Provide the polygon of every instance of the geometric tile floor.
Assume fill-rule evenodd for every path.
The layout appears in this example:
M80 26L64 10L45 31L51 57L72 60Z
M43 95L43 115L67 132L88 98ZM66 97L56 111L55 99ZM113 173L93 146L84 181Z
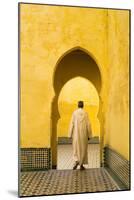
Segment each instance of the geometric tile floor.
M106 191L110 191L121 190L118 186L110 176L107 171L103 168L96 168L91 169L87 169L82 171L78 169L76 170L55 170L41 171L25 172L21 172L20 177L20 196L22 197L27 196L48 195L64 194L83 193L89 192Z
M72 151L72 144L60 144L59 146L58 144L57 153L58 151L57 156L58 154L57 159L57 169L71 169L73 168L74 160L73 162ZM83 165L87 168L99 168L100 166L100 144L88 144L88 165Z

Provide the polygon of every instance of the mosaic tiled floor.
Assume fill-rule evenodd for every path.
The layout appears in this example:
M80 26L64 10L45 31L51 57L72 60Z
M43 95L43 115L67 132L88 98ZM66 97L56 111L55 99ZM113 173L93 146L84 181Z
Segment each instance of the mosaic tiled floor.
M61 144L63 145L58 145L58 160L57 169L71 169L73 168L74 160L73 162L72 151L72 145L70 144ZM99 168L100 166L100 148L99 144L88 144L88 165L85 165L86 168Z
M78 169L79 170L55 170L32 172L21 172L20 189L20 196L28 196L47 195L65 194L78 193L92 192L103 191L110 191L119 190L119 188L117 185L109 175L104 168L100 168L96 169L87 169L82 171Z

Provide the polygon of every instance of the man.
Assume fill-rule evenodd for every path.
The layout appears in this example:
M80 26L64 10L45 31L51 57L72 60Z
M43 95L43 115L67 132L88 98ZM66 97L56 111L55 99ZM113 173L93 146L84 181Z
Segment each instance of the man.
M92 132L90 122L88 118L88 114L83 109L84 105L83 101L79 101L78 104L78 108L77 110L73 112L72 117L70 124L69 133L69 137L72 138L73 148L73 156L75 163L73 169L77 169L77 166L80 165L80 170L84 170L85 169L83 165L84 164L88 164L88 138L89 140L92 136Z

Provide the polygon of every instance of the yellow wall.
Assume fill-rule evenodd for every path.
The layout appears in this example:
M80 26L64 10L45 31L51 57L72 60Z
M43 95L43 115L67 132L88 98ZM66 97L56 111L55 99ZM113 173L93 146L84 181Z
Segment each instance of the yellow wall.
M93 136L100 136L100 130L99 121L97 118L97 116L99 108L99 99L98 94L94 86L86 79L81 77L77 77L73 79L72 79L68 82L64 86L61 91L59 98L58 105L60 116L60 118L58 122L57 131L57 136L60 137L67 137L68 135L68 130L70 121L73 111L77 109L77 103L79 100L83 100L84 102L84 110L88 112L89 118L91 122L92 126Z
M107 108L106 116L105 135L106 135L105 139L105 143L109 145L127 159L129 159L129 11L108 11L108 22L109 26L108 33L108 64L110 71L110 77L109 98Z
M53 74L55 70L56 63L63 54L70 49L79 46L85 49L91 53L97 62L103 75L103 71L107 71L106 58L106 10L81 8L65 7L53 6L24 4L22 4L20 6L20 68L21 78L20 82L21 86L21 123L20 125L21 147L50 147L51 119L50 121L51 111L51 104L54 96L53 81ZM103 80L108 79L104 75Z
M20 125L21 147L50 147L51 125L51 106L55 93L53 85L55 68L59 58L69 50L75 47L81 47L86 50L96 62L101 73L102 85L101 93L100 93L103 104L104 130L104 142L120 153L128 159L129 154L128 151L128 100L128 20L128 11L115 11L104 9L81 8L56 6L38 5L25 4L21 3L20 8L20 79L21 89L20 93L21 97L21 118ZM62 79L60 83L62 86Z

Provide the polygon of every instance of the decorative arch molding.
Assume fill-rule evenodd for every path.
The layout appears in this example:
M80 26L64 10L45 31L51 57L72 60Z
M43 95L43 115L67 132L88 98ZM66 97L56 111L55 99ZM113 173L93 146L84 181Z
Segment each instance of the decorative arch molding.
M101 158L101 163L102 161L102 151L103 141L101 140L102 136L101 127L103 127L102 120L103 119L102 114L102 106L103 104L101 96L101 91L103 82L102 71L95 57L87 50L79 46L74 47L68 50L63 54L60 57L57 61L54 68L53 79L53 83L54 95L52 99L51 108L51 133L50 144L52 152L52 168L57 168L57 123L60 117L59 111L58 108L58 100L60 92L64 85L72 78L77 77L75 76L80 76L87 79L93 83L93 84L96 88L99 96L100 102L98 114L98 118L100 122L100 128ZM80 56L82 61L84 64L85 59L88 59L85 61L89 63L88 68L87 66L83 64L83 66L79 67L79 69L74 65L73 64L73 68L70 69L66 67L66 63L67 61L68 63L70 58L74 61L71 61L70 62L74 62L76 58L76 61L80 59ZM74 60L73 59L72 59L74 57ZM91 68L90 66L91 63Z
M55 84L54 86L55 81L55 77L56 71L58 67L59 64L63 59L64 58L68 55L74 52L79 50L79 51L83 52L83 53L91 58L94 62L94 64L95 62L97 67L98 65L98 70L100 73L101 80L101 84L103 84L103 75L101 65L99 63L98 59L88 50L83 47L79 46L74 46L76 47L73 47L65 51L59 58L56 62L54 67L54 71L52 76L52 80L54 92L56 92L55 89ZM98 92L101 93L101 92L102 91Z

